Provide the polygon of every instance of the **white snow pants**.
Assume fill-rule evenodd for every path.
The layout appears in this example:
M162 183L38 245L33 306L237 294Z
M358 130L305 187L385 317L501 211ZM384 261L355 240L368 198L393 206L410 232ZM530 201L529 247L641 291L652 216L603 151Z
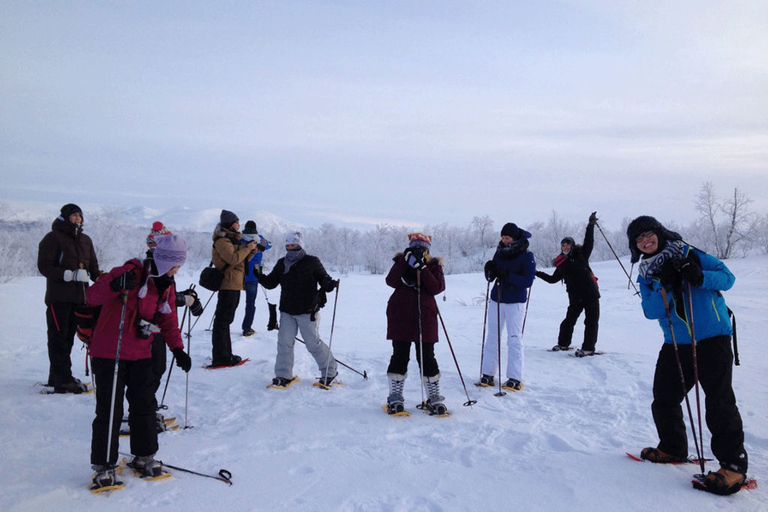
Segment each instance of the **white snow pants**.
M506 377L522 381L523 367L524 360L522 338L522 329L525 312L525 303L500 304L490 299L488 309L488 316L486 338L483 353L482 374L495 376L498 368L499 340L504 338L498 334L500 325L502 333L506 326L507 344L507 360Z

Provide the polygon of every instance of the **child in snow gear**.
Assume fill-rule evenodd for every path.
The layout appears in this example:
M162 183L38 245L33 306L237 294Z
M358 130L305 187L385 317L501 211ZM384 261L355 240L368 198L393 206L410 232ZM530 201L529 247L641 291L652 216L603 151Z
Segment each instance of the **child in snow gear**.
M86 385L72 375L71 353L77 328L76 311L86 303L85 294L90 281L95 281L100 274L98 263L93 244L89 236L82 233L83 213L79 206L72 204L66 204L61 208L60 215L53 221L52 229L39 243L37 264L39 272L46 277L46 292L47 344L50 367L47 384L54 387L56 393L81 393L87 390Z
M657 319L664 334L664 342L658 357L654 379L652 413L659 437L658 447L643 450L643 458L657 462L685 459L688 453L687 438L681 404L698 379L706 395L706 422L712 435L710 448L722 467L715 473L709 473L702 486L704 490L717 494L730 494L738 491L746 478L748 459L744 446L744 432L732 385L732 370L733 356L730 343L732 332L726 304L721 292L731 288L736 278L720 260L683 242L680 235L668 230L653 217L642 216L633 220L626 229L632 264L640 260L637 281L640 286L644 315L649 319Z
M242 324L243 336L252 336L255 332L252 327L255 313L255 304L257 296L259 283L256 275L262 264L263 252L271 248L273 244L258 234L257 227L253 219L246 222L242 235L241 244L244 245L252 241L256 241L259 251L248 260L245 269L245 279L244 283L245 295L245 313Z
M535 276L535 266L534 255L528 248L531 234L512 223L506 223L501 231L501 239L492 260L486 262L484 270L487 281L495 281L491 295L491 303L488 309L488 328L483 350L481 371L485 380L491 383L499 365L500 335L502 326L506 326L508 351L505 388L516 392L523 388L522 382L524 358L523 354L522 331L528 292Z
M278 260L270 274L264 275L259 271L256 278L267 289L273 289L280 285L281 289L279 308L280 312L274 385L282 387L293 380L294 348L296 336L300 331L307 349L316 361L321 374L321 382L328 387L337 375L337 364L328 346L319 338L319 302L320 296L332 291L338 286L338 281L329 277L318 257L307 254L304 249L303 235L299 232L291 232L285 238L286 255Z
M573 238L567 237L561 241L561 253L552 261L556 268L552 276L538 270L534 275L547 282L553 284L561 280L565 281L569 302L565 318L560 325L557 345L553 347L552 351L566 350L570 347L574 327L582 311L585 313L585 327L582 347L575 352L575 356L582 357L594 354L598 331L599 313L599 294L597 280L590 267L589 260L594 244L594 230L597 219L595 211L590 216L583 243L582 245L576 245Z
M154 329L148 334L141 329L142 322L156 326L176 358L177 365L188 373L192 362L184 350L174 305L176 291L172 278L186 259L186 243L176 235L168 235L159 239L153 255L156 273L147 273L143 270L149 267L134 259L102 276L87 292L88 303L102 307L91 343L94 377L96 384L96 416L92 425L91 463L96 471L95 487L114 480L114 474L108 473L117 464L120 421L123 415L123 396L128 398L131 452L138 457L150 457L158 451L153 380L152 341ZM132 279L125 274L134 274Z
M393 257L394 262L386 278L387 285L395 289L387 303L387 339L391 340L393 351L387 371L389 382L389 395L387 401L387 413L396 414L404 411L403 389L409 363L411 342L415 345L416 356L421 372L424 386L428 393L426 404L431 414L448 414L439 389L440 372L434 353L434 346L438 341L437 305L434 297L446 289L441 258L430 257L431 237L422 233L410 233L408 246L402 253L398 253Z
M240 298L240 292L244 287L245 262L259 252L256 241L252 240L244 245L240 243L241 237L239 219L232 211L222 210L219 223L216 227L213 234L212 262L218 268L224 270L224 278L217 295L217 301L212 334L212 361L211 366L234 366L241 362L242 358L232 353L230 326L233 321Z

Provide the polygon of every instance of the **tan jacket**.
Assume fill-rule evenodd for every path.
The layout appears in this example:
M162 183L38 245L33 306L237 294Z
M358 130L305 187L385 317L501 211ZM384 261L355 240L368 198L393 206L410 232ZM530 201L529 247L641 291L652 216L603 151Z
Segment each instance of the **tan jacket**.
M217 224L212 237L213 241L212 260L215 266L222 270L226 264L229 264L225 271L225 276L220 289L223 290L244 290L245 263L251 255L250 250L240 244L241 233L222 228L220 224Z

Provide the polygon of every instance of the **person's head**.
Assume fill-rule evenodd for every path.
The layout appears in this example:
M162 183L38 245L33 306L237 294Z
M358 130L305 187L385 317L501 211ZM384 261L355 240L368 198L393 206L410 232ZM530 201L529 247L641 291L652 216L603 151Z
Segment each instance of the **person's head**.
M177 235L166 235L158 238L153 257L159 276L166 275L173 276L186 261L187 246L183 238Z
M155 221L152 226L150 233L147 237L146 242L147 246L151 249L156 247L158 239L163 236L171 235L173 233L165 227L163 223L159 221Z
M65 205L61 208L60 215L62 219L78 226L82 225L83 221L83 214L81 209L78 205L71 203Z
M654 255L664 249L669 241L678 240L683 239L678 233L668 230L657 220L653 217L649 216L640 216L635 219L629 224L627 229L628 245L630 250L632 263L637 262L642 255Z
M506 223L501 230L501 241L504 246L508 246L514 242L521 239L523 236L523 231L514 223Z
M257 240L258 231L256 224L253 220L249 220L245 223L245 227L243 230L242 235L242 239L248 242L248 241Z
M409 244L409 248L421 248L428 253L431 248L431 236L419 232L416 232L408 234Z
M236 214L230 211L226 210L222 210L220 216L220 224L222 228L234 231L239 231L239 219Z
M570 237L566 237L561 240L561 252L566 255L569 254L575 244L574 238Z
M287 234L285 240L285 244L286 250L299 250L303 248L303 236L301 232L295 231Z

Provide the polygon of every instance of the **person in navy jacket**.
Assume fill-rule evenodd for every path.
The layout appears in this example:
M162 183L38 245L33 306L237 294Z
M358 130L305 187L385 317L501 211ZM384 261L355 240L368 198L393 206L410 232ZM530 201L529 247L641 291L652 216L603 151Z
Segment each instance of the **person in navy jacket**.
M708 474L704 482L704 490L717 494L731 494L737 492L746 478L748 459L744 446L743 426L732 385L733 353L731 349L732 327L727 306L721 292L733 287L735 277L720 260L683 242L680 235L667 229L653 217L641 216L631 222L626 230L633 263L640 260L637 281L640 285L643 310L646 318L658 321L664 335L664 342L658 356L654 378L652 411L659 438L658 446L642 449L641 458L661 463L685 461L688 455L687 437L681 404L687 394L694 386L696 373L705 395L706 422L711 434L711 451L720 463L720 470Z
M535 277L535 266L534 255L528 248L531 234L512 223L506 223L501 231L501 239L493 258L485 264L485 277L490 282L495 281L488 310L488 328L483 350L481 367L482 375L480 384L486 386L494 386L494 376L499 365L498 354L500 350L499 332L506 326L508 352L507 356L506 381L503 387L515 391L523 390L523 355L522 332L528 295L528 291Z

